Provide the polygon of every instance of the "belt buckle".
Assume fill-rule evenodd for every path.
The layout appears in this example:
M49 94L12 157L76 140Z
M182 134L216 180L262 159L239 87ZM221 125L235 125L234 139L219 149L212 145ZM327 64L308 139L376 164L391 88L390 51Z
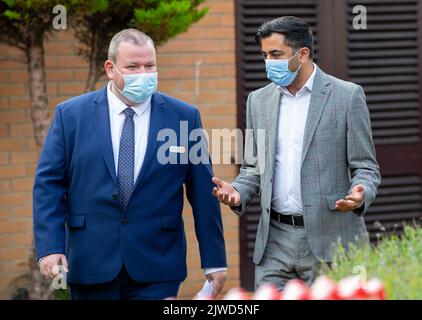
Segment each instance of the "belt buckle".
M299 228L302 226L297 226L295 223L295 219L296 217L300 217L300 215L293 215L291 216L292 220L292 226L295 228Z

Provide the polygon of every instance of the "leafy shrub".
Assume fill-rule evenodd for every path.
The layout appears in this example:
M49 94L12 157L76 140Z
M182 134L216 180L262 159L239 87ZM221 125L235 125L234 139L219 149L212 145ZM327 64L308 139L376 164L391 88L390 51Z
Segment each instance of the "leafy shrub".
M331 269L324 271L326 275L337 281L350 275L363 270L367 274L360 274L368 278L378 278L383 281L387 294L387 299L399 300L410 299L422 299L422 227L417 227L405 226L403 234L399 236L395 235L380 239L376 245L361 247L351 245L347 252L343 246L338 247Z

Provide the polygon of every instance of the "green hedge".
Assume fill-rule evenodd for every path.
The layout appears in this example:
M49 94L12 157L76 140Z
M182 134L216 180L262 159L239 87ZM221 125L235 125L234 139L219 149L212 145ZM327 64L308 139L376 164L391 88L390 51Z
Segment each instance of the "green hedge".
M352 246L346 251L343 247L339 246L332 265L332 269L324 271L326 275L337 281L343 278L353 275L354 270L365 270L367 278L378 278L383 281L387 294L387 299L401 300L406 299L422 299L422 227L417 227L405 226L402 236L393 235L380 240L377 245L374 245L362 247Z

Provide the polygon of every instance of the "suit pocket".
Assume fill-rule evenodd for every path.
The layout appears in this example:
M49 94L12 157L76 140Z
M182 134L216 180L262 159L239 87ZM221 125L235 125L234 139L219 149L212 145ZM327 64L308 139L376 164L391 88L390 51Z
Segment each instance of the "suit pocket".
M339 200L344 198L344 196L343 195L331 194L333 195L328 195L326 196L328 207L331 210L336 211L336 202Z
M180 215L177 215L173 216L163 216L162 219L162 227L166 229L178 229L180 226L182 221L182 217Z
M74 216L70 215L69 217L68 215L67 224L70 229L72 229L83 228L85 225L85 216L81 215L77 216Z

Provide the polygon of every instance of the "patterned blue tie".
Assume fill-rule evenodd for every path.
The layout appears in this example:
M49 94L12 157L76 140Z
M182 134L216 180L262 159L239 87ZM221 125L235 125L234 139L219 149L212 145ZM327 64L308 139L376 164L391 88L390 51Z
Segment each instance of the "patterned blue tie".
M126 117L123 125L120 142L118 160L118 164L117 177L119 197L122 211L125 211L127 207L134 188L134 150L135 130L133 117L135 113L133 109L128 108L123 111Z

